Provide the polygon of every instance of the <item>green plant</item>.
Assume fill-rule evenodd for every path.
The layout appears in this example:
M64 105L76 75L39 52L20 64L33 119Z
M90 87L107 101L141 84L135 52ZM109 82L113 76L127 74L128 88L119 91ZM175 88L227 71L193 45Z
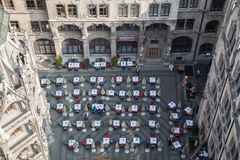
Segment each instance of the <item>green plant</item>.
M90 61L87 57L84 61L84 68L86 69L90 68Z
M56 55L55 60L55 62L56 68L60 69L62 66L62 57L60 55Z
M117 67L118 61L118 57L114 56L116 57L112 57L111 62L113 68Z

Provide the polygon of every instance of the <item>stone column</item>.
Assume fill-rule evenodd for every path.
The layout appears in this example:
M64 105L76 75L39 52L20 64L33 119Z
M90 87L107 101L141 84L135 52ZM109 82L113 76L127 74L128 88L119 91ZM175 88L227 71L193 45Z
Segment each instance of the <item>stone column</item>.
M145 46L146 47L143 43L145 39L145 35L144 34L145 31L144 27L144 23L143 26L140 26L139 37L138 43L138 47L137 62L139 64L143 64L145 59L145 54L146 50Z
M90 58L89 45L88 36L88 32L86 27L83 23L82 26L82 35L83 45L84 55L84 59L88 58L89 60Z
M117 40L116 29L115 25L112 25L111 30L111 35L110 39L111 39L110 45L111 49L111 57L117 56L117 52L116 45L117 45L116 40Z

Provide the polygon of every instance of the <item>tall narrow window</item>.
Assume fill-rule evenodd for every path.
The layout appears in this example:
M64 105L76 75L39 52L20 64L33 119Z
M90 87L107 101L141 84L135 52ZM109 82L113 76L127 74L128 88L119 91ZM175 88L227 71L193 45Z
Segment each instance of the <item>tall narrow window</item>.
M34 0L26 0L27 8L27 9L31 10L35 10L36 9L35 6Z
M99 6L99 16L102 17L108 17L108 6L106 4L102 4L100 5Z
M20 27L19 26L18 21L10 21L10 23L11 31L13 29L18 32L20 31Z
M184 30L184 28L185 20L183 19L178 19L177 22L176 26L176 30Z
M133 17L138 17L139 15L139 5L137 4L133 4L132 6L131 4L130 11L130 16Z
M179 7L180 8L188 8L188 6L189 0L180 0Z
M14 9L14 5L12 0L4 0L6 8L9 9Z
M77 16L77 10L75 5L71 4L69 5L68 6L68 16L72 18L76 18Z
M170 6L172 6L168 3L165 3L161 5L161 9L160 14L162 16L169 16L170 10Z
M58 17L65 17L66 16L65 13L65 6L61 4L57 4L56 6L57 14Z
M127 17L128 13L128 5L124 4L120 4L119 7L119 17Z
M94 4L89 4L88 7L89 13L89 17L96 17L97 15L96 9L96 5Z
M41 28L42 32L46 32L50 31L49 25L48 21L41 21L40 24L41 24Z
M186 25L185 29L188 30L192 30L194 25L194 19L187 19L186 24Z
M31 21L31 25L33 33L34 32L40 32L40 28L39 23L38 21Z
M157 4L151 4L149 10L149 16L152 17L157 17L158 15L159 9L159 5Z
M198 0L190 0L190 8L197 8L198 6Z
M69 38L71 39L67 39L63 41L62 46L62 50L63 54L83 54L83 46L82 42L76 39Z
M41 0L38 0L36 1L37 5L37 9L40 10L45 10L46 8L46 6L45 1Z

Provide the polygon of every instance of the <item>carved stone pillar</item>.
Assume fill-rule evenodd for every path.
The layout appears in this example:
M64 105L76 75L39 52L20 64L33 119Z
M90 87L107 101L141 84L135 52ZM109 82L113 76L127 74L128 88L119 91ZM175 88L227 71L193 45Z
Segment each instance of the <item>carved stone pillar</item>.
M117 41L116 28L114 24L113 24L111 28L111 38L110 36L111 41L110 43L111 49L111 57L113 57L117 56L117 52L116 45L117 47L116 39Z
M140 27L139 36L138 45L138 49L137 62L139 64L143 64L145 59L145 55L146 49L144 44L145 42L144 43L146 36L145 38L144 31L145 33L144 25L144 23L142 27Z

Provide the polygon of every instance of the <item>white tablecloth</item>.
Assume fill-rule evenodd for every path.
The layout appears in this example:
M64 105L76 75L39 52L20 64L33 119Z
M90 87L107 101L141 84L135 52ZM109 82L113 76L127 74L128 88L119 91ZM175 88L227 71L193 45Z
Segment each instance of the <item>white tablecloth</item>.
M100 68L101 66L101 62L94 62L94 68Z
M179 117L178 113L171 113L171 117L172 115L173 119L177 119L175 120L179 119Z
M121 76L117 76L116 78L116 82L118 82L118 83L122 82L123 78Z
M73 146L76 141L74 140L69 140L68 142L68 146Z
M155 137L150 137L150 144L157 144L157 138Z
M174 102L170 102L168 105L171 109L176 107L176 104Z
M130 121L130 126L132 127L136 127L137 125L137 121Z
M126 138L124 137L120 137L119 140L119 144L126 144Z
M95 127L100 127L101 125L101 121L97 120L95 120L94 123Z
M155 127L156 121L154 120L149 120L149 127Z
M156 78L154 77L150 77L149 80L150 83L156 83Z
M110 96L114 96L115 92L114 90L108 90L108 95Z
M93 139L91 138L87 138L86 140L86 144L89 145L91 145L93 143Z
M126 61L121 61L120 64L121 67L126 67L127 65Z
M97 89L92 89L91 92L91 94L96 96L97 94Z
M74 109L76 110L80 110L81 108L81 104L74 104Z
M104 81L104 77L99 77L97 78L100 83L103 83Z
M151 97L155 97L156 95L156 91L154 90L150 90L150 95Z
M75 95L79 95L80 94L80 90L78 89L74 89L73 95L74 94Z
M119 92L119 96L124 97L126 93L124 90L120 90Z
M120 121L118 120L113 120L113 126L117 126L116 127L120 126Z
M76 83L80 82L80 78L78 77L74 77L73 80L74 83Z
M82 127L83 125L83 121L77 121L76 124L77 127Z
M150 105L149 107L149 111L154 112L156 112L156 105Z
M138 105L132 105L131 107L131 111L134 112L138 112Z
M174 142L172 143L175 149L180 148L181 148L181 143L180 145L179 141Z
M55 96L62 96L62 91L58 90L57 92L56 90Z
M183 110L189 114L193 111L192 110L190 107L187 107Z
M187 127L188 126L193 126L193 120L186 120Z
M69 126L70 121L68 120L64 120L62 123L63 127L65 127Z
M63 83L63 78L59 77L60 78L56 78L56 83L60 83L58 84Z
M103 138L103 144L110 144L110 138Z
M47 84L47 79L41 79L40 83L42 84L40 85L44 85Z
M96 77L92 76L91 78L90 76L90 81L91 83L95 83L97 79Z
M127 66L129 67L133 67L133 62L131 61L127 61Z
M133 143L136 144L140 144L140 138L138 137L133 137Z
M63 104L62 103L58 103L57 105L57 109L63 109Z
M140 91L136 90L133 91L133 96L139 96L140 95Z
M116 110L122 110L122 104L116 104L115 109Z
M133 76L132 78L132 82L139 82L139 77L137 76Z

